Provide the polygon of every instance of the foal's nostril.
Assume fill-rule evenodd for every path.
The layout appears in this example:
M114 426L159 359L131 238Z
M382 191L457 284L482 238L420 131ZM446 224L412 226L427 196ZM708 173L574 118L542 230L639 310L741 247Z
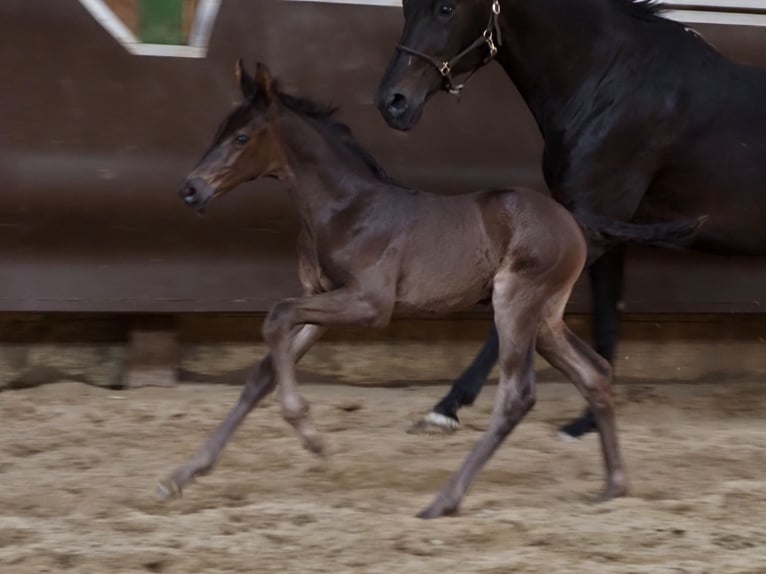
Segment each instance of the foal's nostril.
M395 117L399 117L407 111L408 107L408 100L403 94L395 93L389 96L386 102L386 109L390 116Z
M192 185L187 183L179 190L179 195L187 205L194 205L197 201L197 194L196 190Z

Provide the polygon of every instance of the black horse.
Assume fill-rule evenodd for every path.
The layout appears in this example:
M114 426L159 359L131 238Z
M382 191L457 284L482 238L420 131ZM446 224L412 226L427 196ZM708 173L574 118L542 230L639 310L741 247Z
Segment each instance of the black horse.
M545 142L542 171L552 196L572 211L584 226L598 227L597 215L629 222L669 221L707 214L711 216L691 246L696 249L727 254L766 255L766 70L728 61L692 29L663 17L661 4L645 0L404 0L405 28L396 53L375 96L378 108L390 126L402 130L411 129L418 121L428 98L442 90L457 94L463 87L455 77L473 74L494 58L515 84L535 118ZM612 363L617 340L624 256L621 248L604 248L595 237L591 242L591 281L596 351ZM457 427L457 409L473 402L497 357L497 336L494 330L479 355L425 420L425 424ZM592 417L587 413L561 429L576 437L593 429Z

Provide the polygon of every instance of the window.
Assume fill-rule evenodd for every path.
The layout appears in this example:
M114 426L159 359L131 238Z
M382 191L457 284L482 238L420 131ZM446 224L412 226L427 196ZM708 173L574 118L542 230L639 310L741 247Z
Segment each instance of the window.
M78 0L107 31L131 53L135 55L177 57L204 57L219 8L221 0Z

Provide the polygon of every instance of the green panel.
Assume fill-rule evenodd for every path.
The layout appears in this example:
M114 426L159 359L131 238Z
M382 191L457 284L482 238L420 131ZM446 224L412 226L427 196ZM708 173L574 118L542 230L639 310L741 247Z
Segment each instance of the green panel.
M140 24L140 39L146 43L169 44L179 45L184 44L183 23L184 0L141 0L139 20Z

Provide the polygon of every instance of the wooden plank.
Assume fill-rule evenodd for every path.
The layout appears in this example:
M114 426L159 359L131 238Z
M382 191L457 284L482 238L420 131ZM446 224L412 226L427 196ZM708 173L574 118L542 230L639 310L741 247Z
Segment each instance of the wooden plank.
M176 376L180 354L177 333L172 329L165 329L159 330L139 327L131 330L128 343L124 375L124 388L134 388L148 386L170 387L176 385Z

